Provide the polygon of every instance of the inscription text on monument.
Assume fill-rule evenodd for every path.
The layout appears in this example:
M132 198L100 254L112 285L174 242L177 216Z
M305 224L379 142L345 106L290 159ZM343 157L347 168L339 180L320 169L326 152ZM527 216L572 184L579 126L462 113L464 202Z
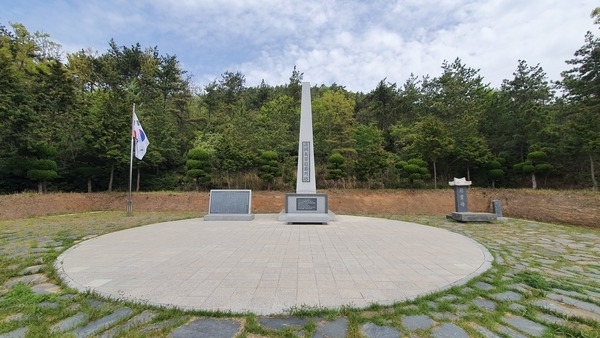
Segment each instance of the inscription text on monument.
M308 141L303 141L302 144L302 152L301 156L302 166L302 182L310 182L310 142Z
M251 192L248 190L211 190L210 194L209 213L214 214L246 214L250 213L250 198Z
M205 221L248 221L254 219L254 215L251 212L251 190L224 190L214 189L210 191L209 206L209 213L203 217Z
M317 198L300 198L300 197L296 199L296 210L301 211L299 210L306 211L317 211L318 209L318 205Z

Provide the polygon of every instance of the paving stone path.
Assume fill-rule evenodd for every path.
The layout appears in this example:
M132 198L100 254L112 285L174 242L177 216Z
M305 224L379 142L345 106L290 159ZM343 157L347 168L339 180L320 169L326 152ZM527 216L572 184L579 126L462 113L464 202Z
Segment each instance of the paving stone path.
M492 269L465 285L417 300L389 306L373 306L367 309L343 309L339 311L303 311L288 316L258 317L251 314L231 316L220 313L183 312L98 298L89 294L78 294L61 286L52 273L51 260L67 246L50 235L37 237L34 231L23 233L9 229L0 229L0 253L5 256L0 261L3 277L0 287L0 338L15 337L118 337L122 336L149 337L200 337L227 338L242 335L249 337L383 337L557 337L566 336L597 337L600 330L600 231L514 220L493 224L469 224L457 223L434 217L422 217L405 220L442 227L471 237L486 246L496 258Z

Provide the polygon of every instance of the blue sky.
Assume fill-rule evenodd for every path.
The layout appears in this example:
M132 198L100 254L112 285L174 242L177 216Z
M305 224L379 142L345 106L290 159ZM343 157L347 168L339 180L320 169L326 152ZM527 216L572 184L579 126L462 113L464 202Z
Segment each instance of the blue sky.
M295 0L30 0L26 1L0 0L0 24L21 23L31 32L39 31L50 35L51 40L60 44L66 53L90 48L101 53L106 51L111 37L120 46L130 46L138 42L144 47L158 47L160 54L176 55L183 68L193 75L193 81L200 88L221 76L225 71L240 72L246 77L246 86L256 86L264 79L269 86L288 83L294 65L312 85L337 83L353 91L370 92L382 79L402 86L411 73L419 77L426 75L440 76L443 60L454 61L458 56L468 67L479 69L485 81L498 88L503 79L511 79L520 58L532 66L539 63L551 80L560 80L560 72L570 68L565 63L583 43L587 31L599 32L589 15L600 4L595 0L346 0Z

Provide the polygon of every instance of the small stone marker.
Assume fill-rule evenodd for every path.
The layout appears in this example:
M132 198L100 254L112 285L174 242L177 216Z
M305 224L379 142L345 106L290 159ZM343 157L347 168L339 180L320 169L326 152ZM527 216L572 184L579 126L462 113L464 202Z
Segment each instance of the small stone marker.
M449 182L449 185L454 187L455 205L455 212L448 216L448 218L461 222L490 222L498 220L496 214L489 213L473 212L468 212L467 192L467 188L471 185L472 181L468 181L464 178L454 178L454 180Z
M492 209L494 214L499 218L503 217L502 208L502 204L501 200L493 200L492 203Z
M209 213L203 217L205 221L246 221L253 220L254 216L251 212L251 190L210 190L209 209Z
M506 217L503 216L502 201L500 200L492 200L492 206L491 204L492 210L492 211L496 216L497 220L505 221L507 220Z
M468 212L467 195L467 187L471 185L472 181L468 181L464 178L454 178L454 180L449 182L449 185L454 187L455 197L455 212Z

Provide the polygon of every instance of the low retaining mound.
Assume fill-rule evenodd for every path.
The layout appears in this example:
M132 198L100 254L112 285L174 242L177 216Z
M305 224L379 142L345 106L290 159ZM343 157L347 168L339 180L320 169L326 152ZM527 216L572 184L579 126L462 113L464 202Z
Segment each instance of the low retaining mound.
M479 212L491 212L491 200L502 200L504 216L547 222L594 227L600 227L600 194L588 191L565 191L469 188L468 193L469 210ZM453 192L450 188L435 190L336 190L326 191L329 195L329 209L339 214L401 215L406 214L444 215L454 211L454 199ZM75 213L104 210L125 210L127 193L52 193L43 195L32 193L21 193L10 195L0 195L0 219L10 219L54 214ZM199 217L208 212L209 191L201 192L138 192L133 194L133 204L134 212L145 211L198 211ZM273 191L252 191L252 213L278 213L284 208L285 192Z

